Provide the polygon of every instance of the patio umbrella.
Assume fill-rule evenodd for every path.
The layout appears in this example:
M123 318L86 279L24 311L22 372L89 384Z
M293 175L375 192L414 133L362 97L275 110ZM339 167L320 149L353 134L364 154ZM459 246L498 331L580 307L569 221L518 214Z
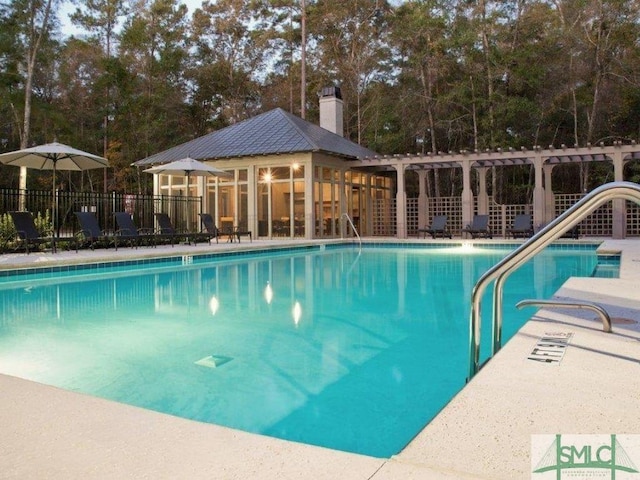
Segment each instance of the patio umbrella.
M201 162L190 157L163 164L144 170L145 173L172 175L182 175L186 176L187 196L189 191L189 179L190 175L203 176L233 177L233 174L220 169L208 164ZM189 221L189 213L187 209L187 224Z
M187 178L187 188L189 183L188 177L192 174L199 176L205 176L207 175L223 177L231 177L232 174L208 164L199 161L189 157L185 157L187 158L156 166L143 171L147 173L171 175L185 175Z
M12 165L42 170L52 170L52 192L54 201L52 208L53 212L54 232L56 229L56 203L55 199L56 181L56 170L80 171L98 168L105 168L109 167L108 160L102 157L76 149L72 147L56 142L24 149L0 154L0 163L8 165Z

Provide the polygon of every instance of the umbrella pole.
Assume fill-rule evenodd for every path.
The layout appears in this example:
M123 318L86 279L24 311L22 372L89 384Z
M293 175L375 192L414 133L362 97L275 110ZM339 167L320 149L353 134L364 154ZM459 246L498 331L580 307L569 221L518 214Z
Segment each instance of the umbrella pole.
M53 236L56 237L58 236L57 225L56 216L57 218L58 202L58 196L56 190L56 159L53 160L52 191L53 196L52 213Z
M185 231L190 231L190 227L189 223L190 219L190 209L189 200L190 194L189 183L190 177L190 173L187 169L186 174L186 182L187 186L186 191L186 208L187 206L186 215L186 226Z

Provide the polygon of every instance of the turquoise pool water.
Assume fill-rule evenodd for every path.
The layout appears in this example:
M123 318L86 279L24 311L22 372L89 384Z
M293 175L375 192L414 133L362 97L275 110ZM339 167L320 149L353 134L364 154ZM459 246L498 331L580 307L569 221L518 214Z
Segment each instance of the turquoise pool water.
M43 270L34 275L5 275L0 278L0 372L169 414L286 439L385 458L399 452L465 384L468 362L469 298L476 279L510 250L496 248L367 246L360 251L353 245L218 257L181 257L139 265L125 262L117 266ZM570 276L590 276L596 268L595 246L577 248L550 248L512 275L506 283L504 339L509 339L531 314L513 307L522 298L547 298ZM483 356L488 351L490 338L490 304L487 298L483 315Z

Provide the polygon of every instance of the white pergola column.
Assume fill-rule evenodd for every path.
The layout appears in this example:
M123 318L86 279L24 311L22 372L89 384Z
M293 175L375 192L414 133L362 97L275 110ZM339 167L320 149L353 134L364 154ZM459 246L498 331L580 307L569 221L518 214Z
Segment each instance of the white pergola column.
M397 191L396 196L396 231L397 238L402 239L407 238L406 219L406 203L405 180L405 166L401 164L398 164L393 166L395 167L397 173L396 186Z
M305 224L305 238L310 239L314 238L315 227L316 223L315 213L314 192L314 184L313 180L314 176L314 166L312 161L304 164L304 192Z
M545 209L545 223L552 221L555 217L555 194L552 187L552 172L555 165L549 164L543 164L544 183Z
M427 226L427 220L428 222L427 201L428 197L426 189L426 185L427 177L428 170L422 169L417 170L419 185L418 208L418 228L422 228Z
M366 174L365 181L365 203L366 201L365 210L366 214L365 215L366 226L365 235L373 235L373 200L375 196L375 193L373 189L374 185L372 180L373 176L370 174Z
M340 237L344 237L347 232L346 223L342 221L343 216L346 212L350 218L348 202L346 191L346 170L340 170L339 181L339 194L340 208L338 220L338 224L340 228L340 232L336 232Z
M464 161L460 162L463 172L463 187L461 196L462 206L462 226L472 223L474 205L473 192L471 186L471 161Z
M626 201L623 199L614 199L612 202L612 239L624 239L626 236ZM624 180L624 164L622 152L618 150L613 153L614 181L619 182Z
M489 202L487 192L487 182L486 178L489 167L480 167L475 169L478 175L478 195L477 200L478 214L489 214Z
M545 223L545 192L543 176L543 161L542 156L538 154L533 158L534 172L534 176L533 207L533 223L535 228Z

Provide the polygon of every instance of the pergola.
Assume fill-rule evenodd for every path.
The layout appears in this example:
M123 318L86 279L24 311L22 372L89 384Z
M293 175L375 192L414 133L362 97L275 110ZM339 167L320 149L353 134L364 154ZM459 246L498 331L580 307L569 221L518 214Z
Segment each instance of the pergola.
M396 212L397 238L407 238L405 175L406 170L416 170L419 180L419 217L425 220L426 190L426 175L429 170L448 168L462 168L463 186L461 196L463 224L470 223L474 214L474 197L471 185L471 172L475 169L478 179L477 214L488 214L488 201L486 175L489 168L519 165L532 165L535 172L535 181L533 193L533 216L534 224L542 224L554 219L554 193L551 187L551 176L553 168L560 164L595 162L611 162L614 170L614 181L623 181L625 163L640 159L640 145L615 142L613 146L605 146L567 147L563 145L558 148L551 146L545 149L537 146L532 149L506 149L488 150L483 152L475 151L448 152L369 157L350 162L351 167L367 170L395 170L397 175ZM614 200L613 205L613 238L623 238L625 234L625 200Z

